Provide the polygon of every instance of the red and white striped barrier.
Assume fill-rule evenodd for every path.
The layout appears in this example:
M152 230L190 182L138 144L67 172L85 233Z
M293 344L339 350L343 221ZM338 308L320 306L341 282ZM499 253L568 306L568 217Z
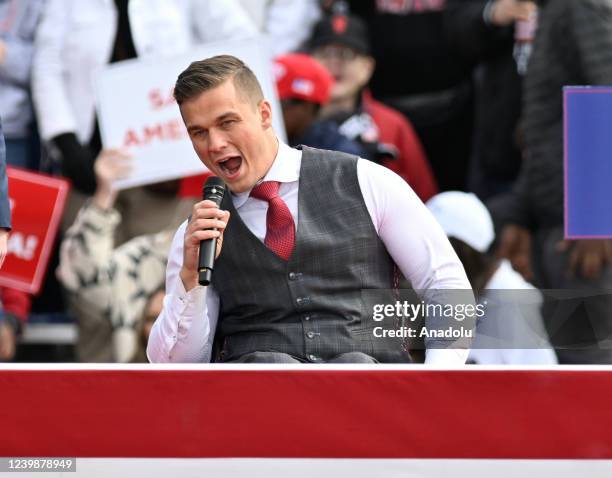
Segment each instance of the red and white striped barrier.
M612 476L612 367L505 368L471 367L454 371L415 366L230 366L210 365L188 366L62 366L6 365L0 368L0 457L77 457L77 475L90 477L119 476L189 476L309 476L396 477L445 476L543 476Z

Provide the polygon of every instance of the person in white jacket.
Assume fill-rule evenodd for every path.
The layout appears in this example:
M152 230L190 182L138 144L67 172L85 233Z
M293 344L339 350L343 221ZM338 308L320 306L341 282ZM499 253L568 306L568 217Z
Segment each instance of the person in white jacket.
M95 115L93 75L97 69L108 63L134 58L169 57L181 54L198 44L253 37L258 31L236 0L48 0L35 39L35 50L32 69L32 94L42 140L49 145L53 156L58 158L63 175L71 179L74 189L85 195L91 195L95 189L94 160L102 148ZM84 198L72 194L64 224L70 224ZM154 232L146 229L134 230L134 234ZM139 202L147 199L140 194Z
M260 32L268 37L271 56L274 57L299 50L309 38L312 28L321 17L322 13L318 0L240 0L241 4L255 23Z
M491 365L507 364L544 365L557 364L557 357L549 342L541 316L542 294L513 269L509 261L495 259L487 253L495 238L493 222L487 209L475 194L449 190L433 197L425 204L444 230L463 264L474 291L479 297L478 302L484 305L485 314L477 322L476 333L467 362Z

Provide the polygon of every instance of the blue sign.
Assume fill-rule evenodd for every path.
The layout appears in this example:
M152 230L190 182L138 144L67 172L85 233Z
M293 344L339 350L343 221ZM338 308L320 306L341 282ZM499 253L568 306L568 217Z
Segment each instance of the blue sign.
M612 87L565 87L564 91L565 209L565 236L570 239L589 238L612 238Z

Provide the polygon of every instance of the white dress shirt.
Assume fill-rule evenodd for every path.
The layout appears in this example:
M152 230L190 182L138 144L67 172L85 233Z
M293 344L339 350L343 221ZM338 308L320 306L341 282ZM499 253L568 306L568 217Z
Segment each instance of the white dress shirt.
M364 159L359 159L357 165L358 180L367 209L378 234L394 261L415 290L434 289L471 289L463 267L439 224L405 181L389 169ZM179 275L182 266L184 237L187 221L177 229L170 251L166 277L166 295L163 309L152 329L147 349L150 362L209 362L219 311L219 297L213 286L198 286L186 292ZM277 156L263 181L281 181L279 194L288 206L297 227L298 219L298 185L302 155L300 150L293 149L280 141ZM263 241L266 233L267 202L250 197L250 192L232 195L233 203L244 223L256 237ZM465 363L469 350L461 349L429 349L426 355L426 363L451 366Z

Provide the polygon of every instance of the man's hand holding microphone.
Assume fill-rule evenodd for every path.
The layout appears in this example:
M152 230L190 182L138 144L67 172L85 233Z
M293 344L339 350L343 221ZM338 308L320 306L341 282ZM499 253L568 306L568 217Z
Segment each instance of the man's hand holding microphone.
M213 262L221 252L224 232L230 217L230 212L219 209L225 192L225 185L219 178L211 177L206 182L203 193L204 199L193 206L192 214L186 228L184 239L183 260L183 265L180 276L186 291L190 290L199 285L208 285L212 272Z

